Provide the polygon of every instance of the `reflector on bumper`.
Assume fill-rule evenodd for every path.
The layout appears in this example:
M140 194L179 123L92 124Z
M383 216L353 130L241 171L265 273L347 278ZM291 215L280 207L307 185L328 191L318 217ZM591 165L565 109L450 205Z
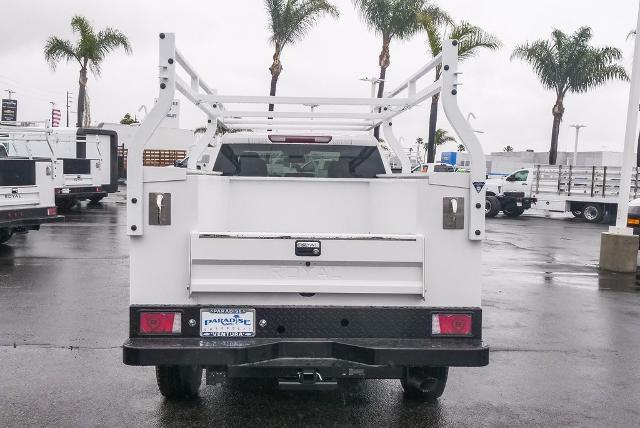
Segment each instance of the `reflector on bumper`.
M432 314L432 335L457 335L470 336L472 333L472 316L469 314Z
M181 312L140 312L140 334L181 334Z

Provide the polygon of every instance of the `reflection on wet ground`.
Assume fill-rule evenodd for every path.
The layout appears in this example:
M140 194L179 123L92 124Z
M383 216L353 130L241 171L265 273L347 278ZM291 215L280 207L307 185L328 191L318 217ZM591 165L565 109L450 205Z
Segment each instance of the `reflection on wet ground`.
M118 194L95 206L83 204L68 211L66 223L44 226L41 231L13 237L9 245L0 245L0 403L0 425L31 426L197 426L214 424L224 426L479 426L637 426L640 388L640 275L625 275L598 271L600 233L608 227L589 225L574 219L526 217L489 219L483 255L483 335L492 348L490 366L483 368L452 368L444 396L437 403L421 404L404 400L398 381L363 381L356 390L294 393L277 391L255 382L203 388L199 401L171 403L161 398L156 388L153 368L123 366L120 347L128 331L128 262L124 194Z

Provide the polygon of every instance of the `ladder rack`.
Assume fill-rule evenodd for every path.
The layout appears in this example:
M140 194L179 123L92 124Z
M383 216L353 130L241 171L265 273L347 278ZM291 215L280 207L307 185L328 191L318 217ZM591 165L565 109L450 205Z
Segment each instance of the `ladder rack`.
M485 164L483 150L475 134L457 105L458 81L458 42L454 40L443 41L443 52L430 60L382 98L224 95L208 84L176 47L174 33L159 33L159 94L157 102L141 124L129 149L128 175L129 197L128 216L129 236L143 235L143 204L133 204L132 200L143 200L143 153L144 147L169 111L177 90L204 113L209 118L206 132L200 135L189 151L188 169L194 169L198 158L213 139L218 125L231 130L263 130L280 132L289 130L320 131L349 131L366 133L378 126L382 128L384 139L391 147L400 160L403 174L409 174L411 166L406 153L393 132L392 119L440 92L445 114L471 157L472 170L469 175L470 201L471 206L469 240L482 240L484 235L484 203ZM441 77L434 81L430 79L419 88L418 82L439 66L441 70ZM328 109L321 111L304 111L309 104ZM274 111L266 110L269 103L281 108ZM176 73L180 69L189 79L184 79ZM351 107L348 112L335 107Z

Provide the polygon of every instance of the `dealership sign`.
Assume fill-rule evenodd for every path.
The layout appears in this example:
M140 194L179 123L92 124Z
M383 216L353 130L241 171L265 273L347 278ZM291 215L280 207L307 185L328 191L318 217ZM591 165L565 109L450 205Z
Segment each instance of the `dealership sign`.
M11 121L13 122L17 121L17 100L13 99L2 99L1 121Z

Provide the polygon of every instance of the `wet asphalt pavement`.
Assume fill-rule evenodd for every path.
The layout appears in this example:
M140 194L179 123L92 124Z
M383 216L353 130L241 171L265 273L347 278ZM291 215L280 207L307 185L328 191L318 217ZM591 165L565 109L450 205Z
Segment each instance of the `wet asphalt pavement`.
M366 381L356 391L305 392L282 392L264 387L202 387L200 400L192 403L168 403L157 393L154 368L123 366L120 347L128 332L128 263L124 197L118 194L93 207L84 204L68 213L66 223L43 226L41 231L14 237L8 245L0 245L0 426L176 426L218 425L307 426L637 426L640 422L640 288L635 275L598 275L599 234L607 228L567 218L522 217L518 219L497 218L488 221L484 255L483 296L485 341L493 347L488 368L451 368L446 393L437 403L426 404L404 401L399 381Z

